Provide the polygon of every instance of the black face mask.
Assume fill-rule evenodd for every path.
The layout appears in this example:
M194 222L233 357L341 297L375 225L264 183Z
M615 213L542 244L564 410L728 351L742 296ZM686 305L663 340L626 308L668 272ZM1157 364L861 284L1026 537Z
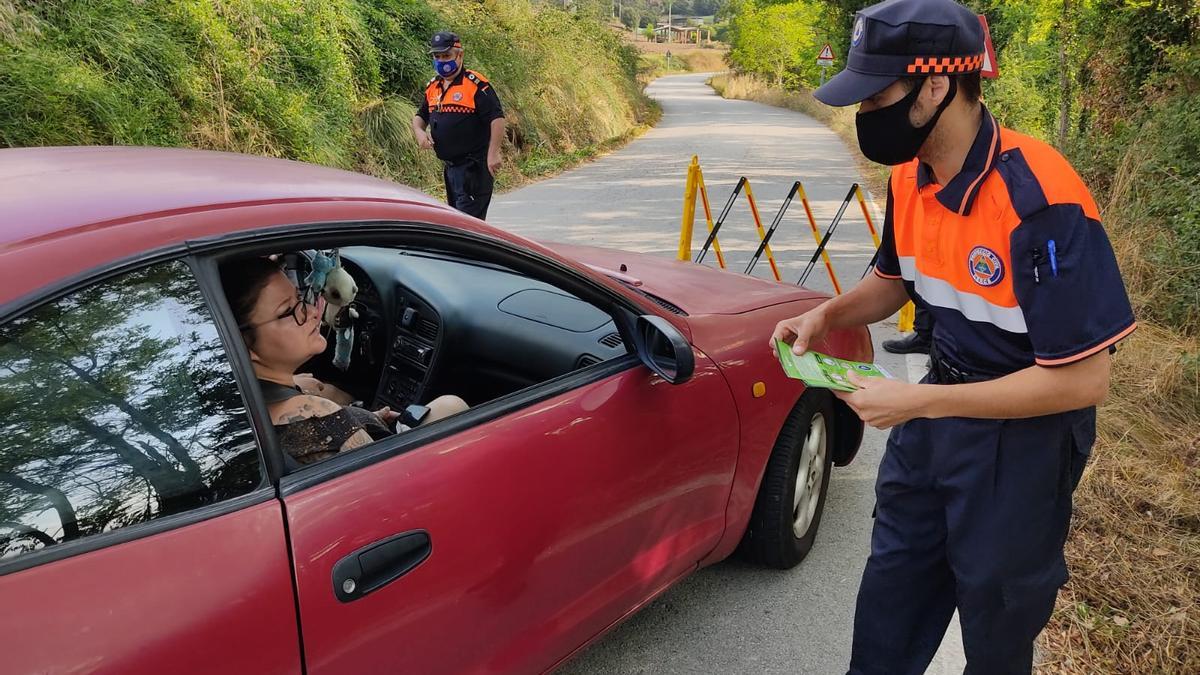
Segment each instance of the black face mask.
M935 126L942 113L955 97L957 89L956 79L951 76L949 91L929 121L921 127L913 127L908 116L922 89L923 81L913 88L903 99L889 106L856 115L856 126L859 145L863 155L873 162L890 166L906 163L914 158Z

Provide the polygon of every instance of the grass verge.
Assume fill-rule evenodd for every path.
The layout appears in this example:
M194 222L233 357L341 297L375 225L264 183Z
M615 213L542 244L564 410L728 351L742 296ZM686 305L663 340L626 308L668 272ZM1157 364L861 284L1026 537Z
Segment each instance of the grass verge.
M416 147L409 125L432 71L425 45L434 31L451 28L464 37L466 67L485 73L501 96L509 126L498 189L527 181L524 167L533 166L540 175L548 164L562 167L629 138L656 118L656 106L640 91L638 53L600 22L583 19L554 5L523 0L499 0L467 5L439 0L206 0L38 0L0 0L0 147L103 144L190 147L290 158L366 173L441 194L441 166L432 153Z
M639 80L644 85L661 76L691 72L714 72L723 71L727 68L726 57L727 51L723 48L699 48L692 46L683 46L673 45L676 49L671 50L671 57L669 65L663 50L647 50L644 45L651 45L655 43L632 43L639 49Z

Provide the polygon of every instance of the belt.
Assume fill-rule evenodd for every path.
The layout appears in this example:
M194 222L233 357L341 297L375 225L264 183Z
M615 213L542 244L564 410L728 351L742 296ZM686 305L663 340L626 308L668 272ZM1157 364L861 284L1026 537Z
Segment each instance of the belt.
M944 358L935 346L931 345L930 352L930 371L933 383L942 384L960 384L985 381L997 378L1001 375L990 375L971 372Z

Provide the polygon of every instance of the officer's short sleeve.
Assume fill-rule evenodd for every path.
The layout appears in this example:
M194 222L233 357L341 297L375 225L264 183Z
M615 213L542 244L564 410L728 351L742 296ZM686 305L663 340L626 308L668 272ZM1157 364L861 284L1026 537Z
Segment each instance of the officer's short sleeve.
M1085 358L1111 347L1135 330L1136 323L1113 250L1101 224L1087 217L1079 204L1053 204L1024 219L1011 235L1011 260L1014 290L1025 319L1036 362L1044 366L1065 365Z
M901 279L901 272L895 243L894 222L894 202L891 182L889 178L881 243L878 250L874 270L876 275L886 279Z
M502 106L493 86L489 83L482 83L476 91L475 98L476 113L481 116L486 123L504 117Z
M430 113L427 98L423 95L420 105L416 113L421 119L428 123L430 118Z

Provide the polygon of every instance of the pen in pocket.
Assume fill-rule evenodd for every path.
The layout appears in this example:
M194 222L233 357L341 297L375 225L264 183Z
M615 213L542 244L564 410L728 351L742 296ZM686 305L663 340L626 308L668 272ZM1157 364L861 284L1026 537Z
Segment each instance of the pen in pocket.
M1049 262L1051 268L1052 276L1057 277L1058 275L1058 269L1056 253L1056 241L1052 239L1047 242Z

